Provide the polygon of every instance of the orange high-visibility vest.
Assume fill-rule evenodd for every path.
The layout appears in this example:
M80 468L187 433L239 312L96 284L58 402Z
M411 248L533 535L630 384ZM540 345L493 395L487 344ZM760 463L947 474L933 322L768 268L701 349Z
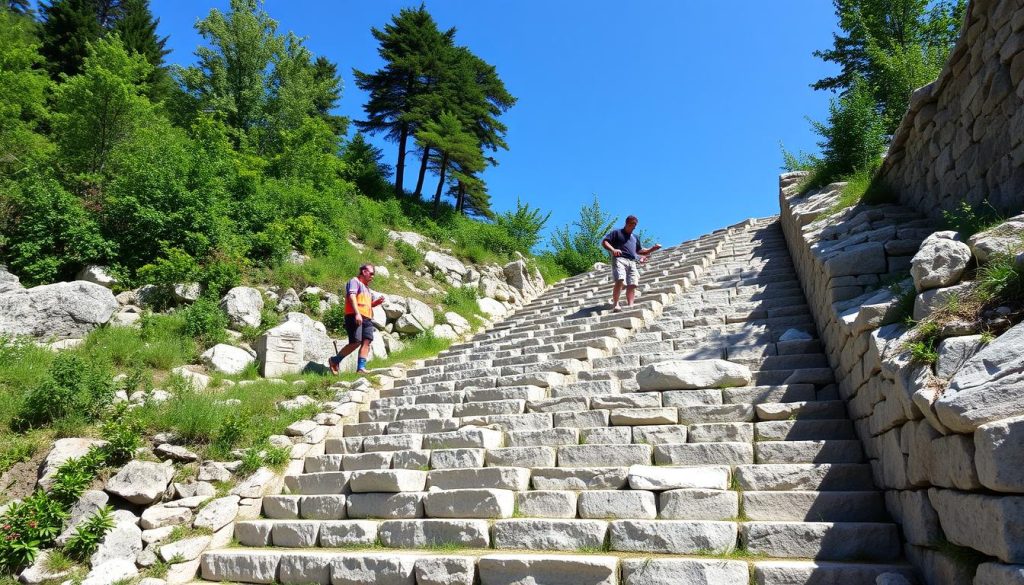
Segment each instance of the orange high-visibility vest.
M372 317L372 294L369 288L356 278L352 278L346 286L345 295L345 315L353 315L358 311L364 317ZM355 294L356 300L356 306L352 307L351 298L351 294Z

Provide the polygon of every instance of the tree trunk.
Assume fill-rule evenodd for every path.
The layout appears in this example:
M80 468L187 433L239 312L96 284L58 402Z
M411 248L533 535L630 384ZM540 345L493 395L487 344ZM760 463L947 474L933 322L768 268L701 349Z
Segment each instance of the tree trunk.
M448 162L448 153L443 151L439 171L440 178L437 186L434 198L434 209L435 213L439 210L445 177L446 169Z
M456 211L465 214L465 203L466 191L465 184L460 180L458 183L458 194L457 198Z
M396 194L400 197L404 195L404 160L406 152L406 144L409 131L408 124L403 124L400 132L398 157L396 165L396 171L395 188Z
M421 195L425 177L430 150L430 147L424 147L423 155L421 161L421 165L415 190L414 195L417 199Z

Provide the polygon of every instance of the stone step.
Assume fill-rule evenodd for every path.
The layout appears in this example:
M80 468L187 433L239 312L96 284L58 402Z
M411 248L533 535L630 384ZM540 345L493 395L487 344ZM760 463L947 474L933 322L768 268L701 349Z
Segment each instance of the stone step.
M823 440L819 441L769 441L756 443L754 447L756 460L758 464L815 463L860 463L864 462L863 450L860 442L856 440Z
M876 579L887 572L904 577L911 585L919 583L915 570L907 564L892 564L852 562L806 561L758 561L753 563L753 582L757 585L827 584L870 584L877 583Z
M780 521L845 522L888 522L889 518L885 508L883 495L878 491L830 491L824 492L802 491L744 491L742 495L742 511L749 520Z
M751 554L777 558L807 558L834 561L868 560L873 561L890 561L900 559L902 546L898 527L892 523L866 522L745 522L740 527L741 545L745 551Z
M819 440L857 440L852 421L845 419L837 419L835 420L790 420L759 422L754 425L754 432L757 441L796 441Z
M875 488L869 464L827 464L761 464L736 466L734 470L735 480L740 489L750 491L795 491L799 490L820 491L841 491L846 490L867 491Z

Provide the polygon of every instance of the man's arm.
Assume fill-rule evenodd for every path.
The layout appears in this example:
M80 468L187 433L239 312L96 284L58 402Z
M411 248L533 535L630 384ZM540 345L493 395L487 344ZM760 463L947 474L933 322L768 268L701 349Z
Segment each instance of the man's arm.
M659 244L654 244L651 248L638 250L638 254L643 255L647 255L655 251L659 250L662 246Z
M357 324L362 324L362 316L358 309L357 299L357 295L355 293L351 293L347 296L352 307L355 308L354 319Z
M602 247L605 249L615 257L619 257L621 255L621 251L613 247L609 241L607 237L602 240Z
M381 305L385 301L385 297L383 294L375 292L371 292L373 299L371 303L371 307L375 307Z

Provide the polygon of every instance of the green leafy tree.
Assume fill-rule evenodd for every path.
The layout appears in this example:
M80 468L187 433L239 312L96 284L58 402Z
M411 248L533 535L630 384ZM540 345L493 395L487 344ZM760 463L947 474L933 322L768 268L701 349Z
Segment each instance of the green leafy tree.
M372 28L372 34L379 44L378 53L386 65L372 74L354 69L355 84L370 95L363 109L367 119L356 121L357 129L370 134L383 134L387 140L398 144L398 153L395 168L395 191L400 195L404 193L405 158L410 137L414 137L425 119L425 113L434 110L423 103L431 98L431 92L443 68L445 51L452 46L455 29L441 30L422 4L418 9L403 9L382 29ZM427 150L424 159L430 154Z
M283 152L289 133L302 128L310 117L324 117L334 105L340 92L340 80L322 63L318 66L301 38L291 33L282 35L277 32L278 25L260 6L257 0L232 0L227 14L215 9L197 24L197 29L209 45L196 49L199 65L177 70L177 75L191 102L184 107L193 115L202 111L213 112L224 119L236 145L244 151L271 158ZM333 144L331 152L336 152L337 146Z
M813 129L825 140L817 144L821 149L820 173L816 180L817 183L827 183L860 170L872 169L877 163L885 148L885 123L877 108L871 91L866 83L854 78L851 90L845 95L831 101L828 123L812 122Z
M579 274L590 270L594 263L607 260L608 255L601 245L602 238L613 228L615 220L611 215L601 210L598 199L595 195L592 204L581 206L579 219L568 225L556 229L549 240L555 261L571 275Z
M935 78L943 65L957 37L966 5L965 0L833 0L841 32L833 35L833 48L814 53L823 60L841 65L840 74L819 80L811 87L846 92L852 91L855 79L864 80L872 88L876 101L880 106L890 132L895 128L906 109L911 91Z
M7 11L0 11L0 173L7 174L26 167L46 156L51 149L51 145L45 136L38 131L40 123L47 119L46 96L51 83L45 72L40 69L42 58L38 53L39 43L35 35L35 26L29 17Z
M504 229L516 243L516 249L525 254L530 253L540 240L540 233L551 217L551 212L544 214L540 208L531 208L529 204L525 204L518 198L515 211L509 211L496 214L494 219L496 224Z
M90 44L81 74L69 78L55 89L53 122L54 132L64 165L74 175L87 175L88 181L102 184L112 151L121 143L131 138L135 131L154 116L152 106L142 93L143 83L153 68L140 54L128 52L115 34Z

